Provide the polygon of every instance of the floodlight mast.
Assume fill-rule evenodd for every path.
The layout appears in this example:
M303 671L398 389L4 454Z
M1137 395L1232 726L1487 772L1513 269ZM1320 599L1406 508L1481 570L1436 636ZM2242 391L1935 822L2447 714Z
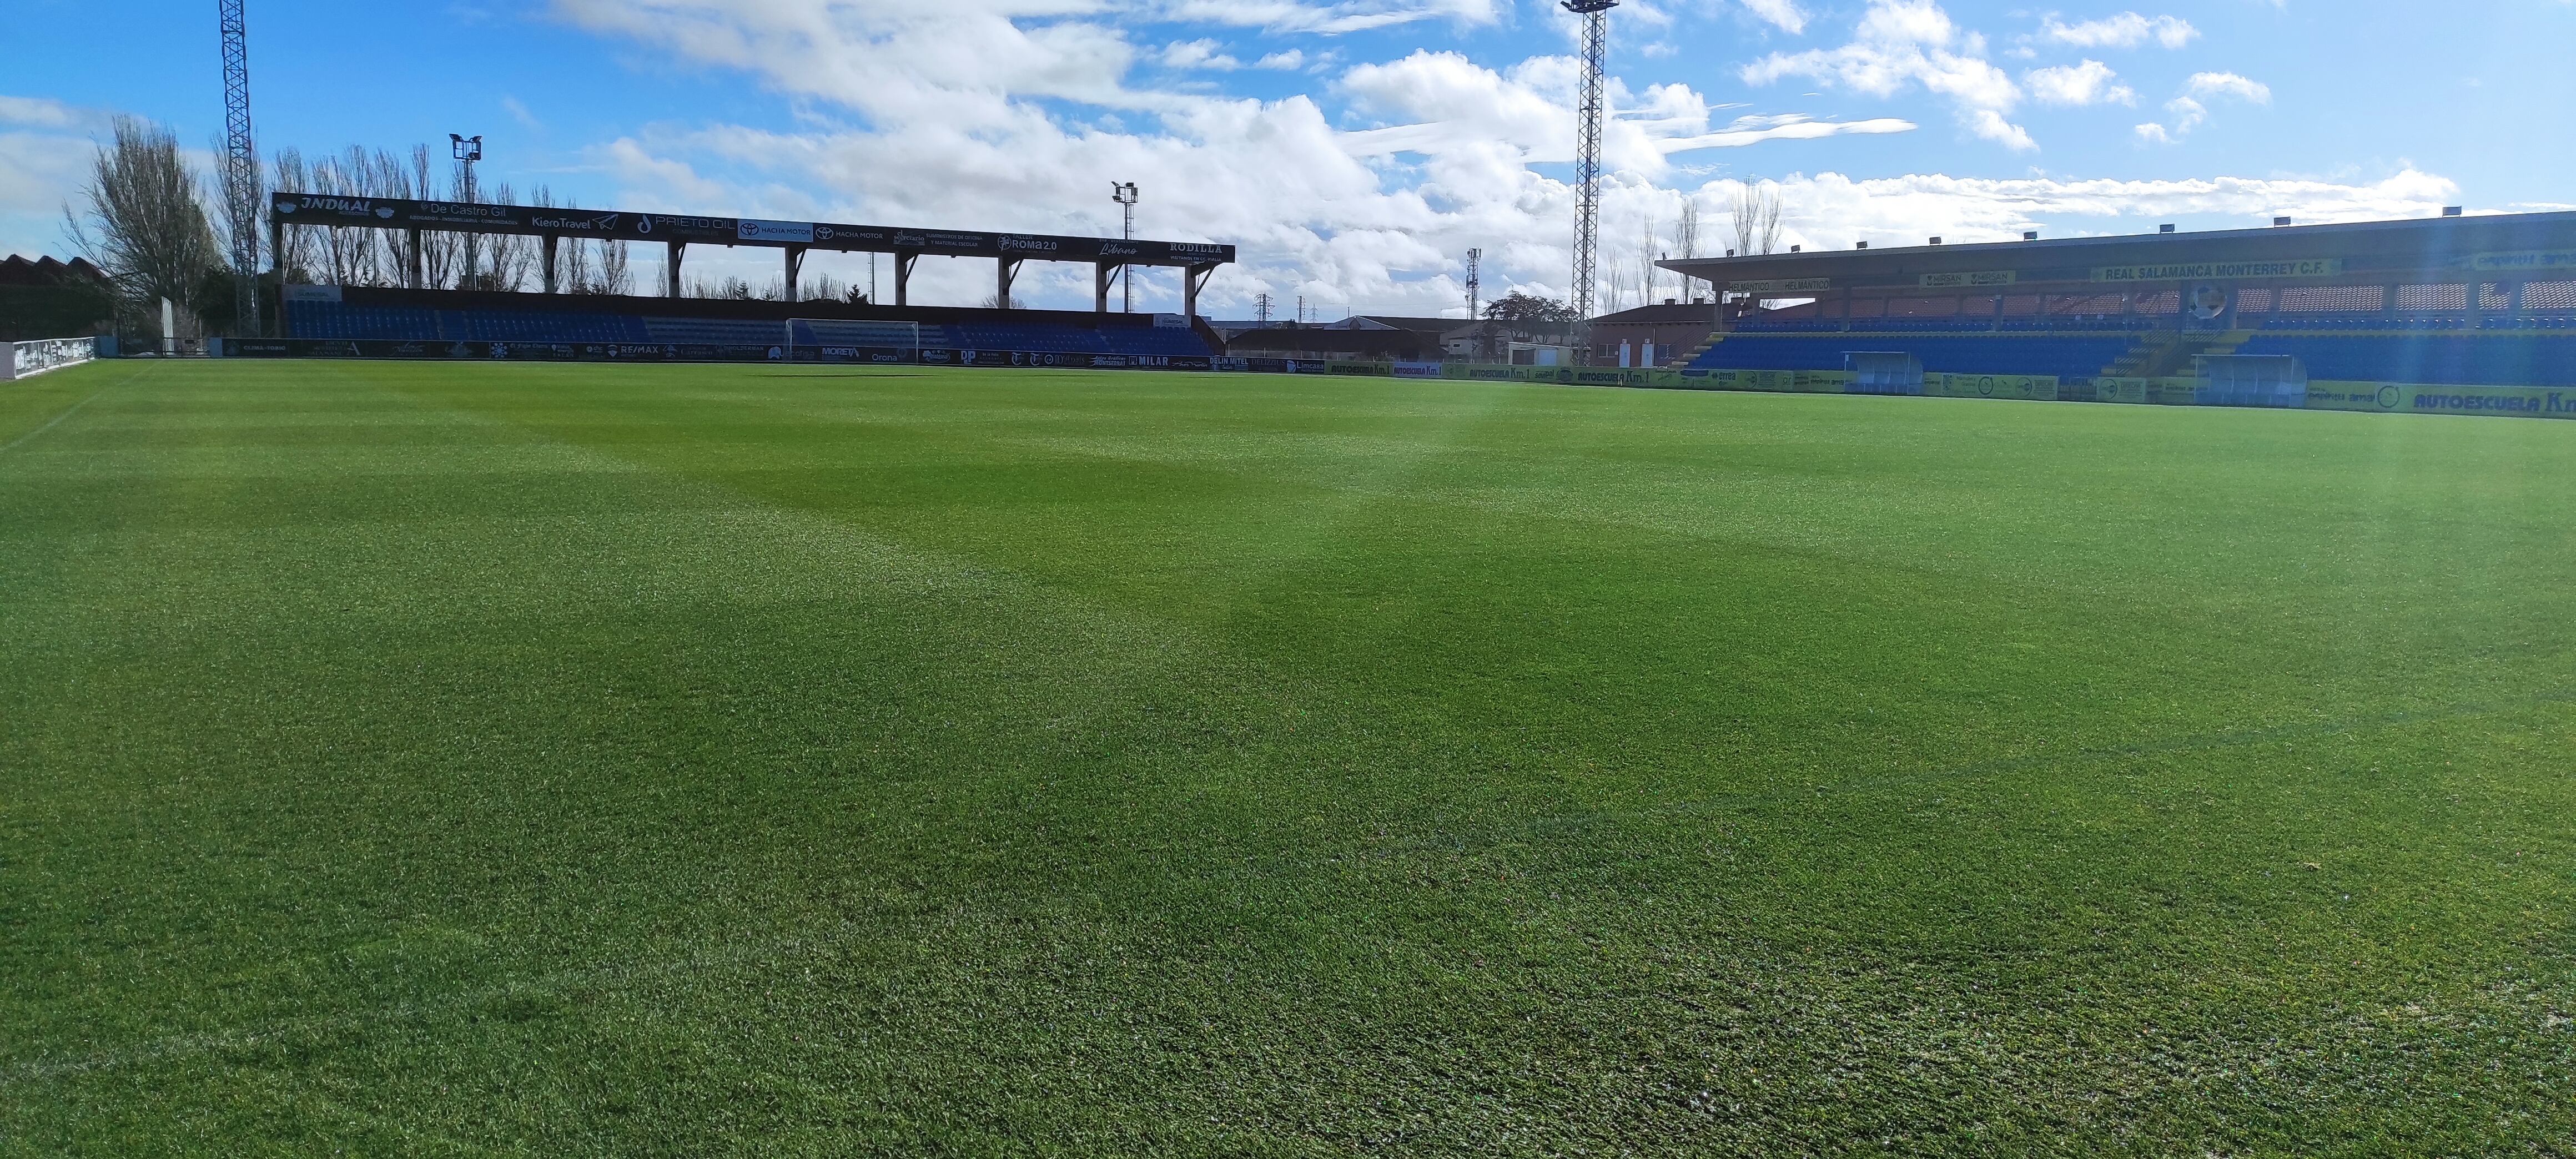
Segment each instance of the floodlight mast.
M459 192L459 200L469 204L478 202L474 165L482 159L482 135L468 136L450 133L452 156L462 167L462 186ZM467 234L464 239L464 266L459 283L459 289L471 288L478 251L476 235Z
M1584 18L1584 67L1581 81L1576 176L1579 192L1571 305L1579 322L1589 322L1594 312L1606 68L1606 12L1617 5L1620 0L1562 0L1564 9Z
M1466 256L1466 287L1469 310L1468 319L1470 326L1476 328L1477 338L1474 342L1474 356L1482 356L1482 328L1478 325L1481 306L1481 292L1480 273L1483 251L1481 247L1468 249Z
M1134 240L1135 208L1140 200L1140 189L1135 182L1113 182L1113 200L1122 206L1124 219L1122 239ZM1122 265L1118 271L1124 297L1124 313L1134 313L1135 301L1131 268Z
M226 121L226 149L223 162L222 188L230 234L230 258L236 281L236 329L242 338L263 336L257 279L264 194L250 113L244 0L218 0Z

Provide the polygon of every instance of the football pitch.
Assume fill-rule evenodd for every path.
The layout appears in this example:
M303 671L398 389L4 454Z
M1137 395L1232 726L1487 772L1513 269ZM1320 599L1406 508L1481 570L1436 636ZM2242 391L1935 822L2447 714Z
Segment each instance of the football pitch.
M91 365L0 388L0 1154L2313 1155L2576 1154L2576 423L1095 372L233 362Z

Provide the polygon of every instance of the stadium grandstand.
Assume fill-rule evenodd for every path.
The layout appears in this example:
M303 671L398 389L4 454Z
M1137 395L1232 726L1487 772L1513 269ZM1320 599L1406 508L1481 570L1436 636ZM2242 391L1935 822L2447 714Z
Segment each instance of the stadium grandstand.
M1700 306L1704 339L1655 362L1690 375L1758 372L1845 373L1869 392L1924 393L1927 375L2021 376L2048 384L2048 397L2110 400L2125 384L2258 382L2266 405L2297 405L2307 383L2351 383L2382 395L2389 384L2513 388L2576 387L2576 212L2466 217L2451 209L2440 218L2244 230L2009 242L1810 252L1665 261L1662 266L1711 284L1725 300L1785 303L1774 308L1719 311ZM1596 337L1617 336L1621 318L1596 323Z
M843 303L439 291L327 286L288 287L284 304L284 336L304 352L322 354L353 346L361 352L400 354L384 346L469 344L484 356L542 358L561 347L566 358L653 358L721 361L783 359L814 361L864 360L875 353L1014 351L1053 355L1207 358L1214 353L1207 336L1181 315L877 306Z
M84 258L76 257L67 262L48 257L32 259L14 254L0 260L0 340L37 339L110 331L116 309L115 290L104 273Z
M840 224L278 193L271 199L272 252L288 230L386 230L404 235L411 262L402 287L291 285L278 288L280 322L268 337L234 343L233 353L255 356L343 356L725 361L766 360L1208 368L1224 350L1224 339L1197 314L1198 296L1211 272L1234 258L1234 247L1216 244L905 229ZM539 294L429 289L420 264L422 233L530 235L541 240L547 284ZM560 293L554 279L556 248L566 238L663 246L663 296L639 297ZM690 246L761 246L781 253L784 293L775 301L682 297L682 271ZM894 259L895 304L798 300L802 260L815 250L890 254ZM910 304L913 265L922 256L981 257L995 262L995 309L943 308ZM1095 266L1093 311L1038 311L1015 307L1012 289L1023 262L1076 261ZM1110 313L1110 289L1133 268L1161 266L1183 271L1183 314Z

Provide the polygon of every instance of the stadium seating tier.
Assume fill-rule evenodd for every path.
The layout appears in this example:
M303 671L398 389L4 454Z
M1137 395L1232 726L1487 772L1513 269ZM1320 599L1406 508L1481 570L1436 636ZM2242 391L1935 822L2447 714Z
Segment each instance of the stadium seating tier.
M526 310L437 310L298 301L289 307L289 336L299 339L559 343L640 343L749 346L781 344L792 335L787 322L763 320ZM1205 357L1214 353L1193 328L1166 326L1082 326L1059 323L921 323L854 320L794 321L792 338L797 347L824 346L971 349L1137 356Z

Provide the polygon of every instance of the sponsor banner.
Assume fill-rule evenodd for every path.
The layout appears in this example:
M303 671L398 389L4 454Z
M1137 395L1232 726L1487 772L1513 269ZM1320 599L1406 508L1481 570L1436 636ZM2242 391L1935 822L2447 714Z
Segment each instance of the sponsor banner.
M278 224L352 228L429 229L485 233L547 234L612 240L778 246L799 245L858 252L911 252L941 256L978 256L1182 266L1234 262L1236 247L1219 244L906 229L852 224L803 222L344 196L283 192L271 196L272 219Z
M793 222L740 219L737 224L737 235L740 240L749 242L810 243L816 239L816 225L810 222Z
M2167 379L2101 377L2094 380L2094 396L2096 402L2146 405L2156 400Z
M1391 364L1392 375L1397 378L1426 379L1437 379L1444 376L1443 364L1438 362L1398 361Z
M2103 267L2092 270L2093 281L2100 283L2249 280L2287 278L2319 278L2340 276L2344 271L2344 260L2335 258L2312 258L2253 261L2181 263L2177 264Z
M2480 272L2568 274L2576 273L2576 250L2477 253L2471 260L2471 267Z
M1849 371L1782 370L1711 370L1695 380L1705 389L1807 393L1845 393L1855 376Z
M90 362L98 355L98 338L67 338L14 341L0 341L0 381L14 381L52 370Z
M336 285L316 285L290 284L282 287L283 300L290 303L299 302L339 303L343 301L343 288Z
M1328 372L1327 363L1321 360L1305 359L1254 357L1217 359L1211 369L1238 370L1256 373L1321 374Z
M1923 288L1943 289L1995 287L2015 285L2019 276L2016 270L1974 272L1925 274L1921 276L1919 284Z
M2059 397L2059 380L2053 377L2016 375L1979 375L1948 373L1926 373L1921 393L1931 396L1958 398L1985 398L2039 401L2056 401Z
M1781 294L1821 292L1832 288L1831 278L1803 279L1752 280L1728 283L1723 287L1730 292L1759 294L1764 293L1777 293Z
M663 344L264 339L231 341L230 352L235 357L460 360L636 362L773 362L789 360L789 352L779 345L735 344ZM1208 371L1216 368L1217 360L1204 356L1127 356L1080 353L898 348L823 345L797 347L792 360L801 363L913 364L989 367L1061 367ZM1298 365L1303 372L1319 372L1322 364L1309 362Z
M2576 390L2561 388L2469 386L2311 381L2306 406L2311 409L2397 413L2471 415L2576 419Z

